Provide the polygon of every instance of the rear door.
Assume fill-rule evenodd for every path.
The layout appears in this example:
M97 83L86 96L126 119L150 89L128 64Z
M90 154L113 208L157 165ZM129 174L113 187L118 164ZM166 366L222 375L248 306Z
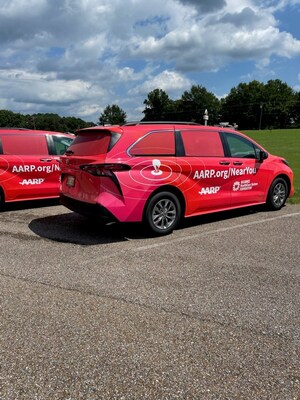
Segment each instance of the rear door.
M229 207L231 198L231 190L229 182L229 172L230 160L225 156L222 141L218 131L198 128L194 130L181 130L181 134L184 150L184 156L178 161L182 167L182 177L183 181L182 186L186 199L187 205L187 215L191 215L210 211L223 209Z

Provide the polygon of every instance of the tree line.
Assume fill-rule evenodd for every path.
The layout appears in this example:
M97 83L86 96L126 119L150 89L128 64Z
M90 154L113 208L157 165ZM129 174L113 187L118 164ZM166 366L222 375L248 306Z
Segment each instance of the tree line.
M300 128L300 92L295 91L280 79L270 80L265 84L255 80L248 83L241 83L236 87L232 88L227 96L220 99L201 85L193 85L189 91L184 91L180 99L172 100L165 90L157 88L148 93L147 97L144 101L143 121L187 121L199 123L203 123L203 117L206 109L209 117L208 125L215 125L225 122L238 125L239 129L269 129ZM20 127L32 129L43 129L55 131L73 132L78 129L96 125L92 122L87 122L75 117L61 117L56 114L44 114L24 115L5 110L0 110L0 127ZM126 112L116 104L107 105L96 123L101 125L110 124L122 124L127 122Z
M203 123L204 112L207 110L209 118L209 125L215 125L224 122L238 125L240 129L272 129L295 128L300 127L300 92L295 91L285 83L278 79L274 80L270 80L265 84L255 80L249 83L241 83L236 87L232 88L230 92L226 97L219 99L212 93L207 91L205 87L198 85L193 85L190 90L183 93L180 99L172 101L164 90L156 89L149 93L147 98L144 102L145 107L144 112L144 120L165 120L169 119L177 121L190 121L199 123Z
M41 113L30 115L29 114L25 115L7 110L0 110L0 127L15 127L38 130L45 130L61 132L74 132L79 129L96 125L91 122L87 122L79 118L71 117L62 117L57 114L51 113Z

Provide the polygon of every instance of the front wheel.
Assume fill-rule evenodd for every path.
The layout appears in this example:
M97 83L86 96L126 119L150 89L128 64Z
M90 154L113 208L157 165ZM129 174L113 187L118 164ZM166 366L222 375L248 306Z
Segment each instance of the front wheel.
M177 197L173 193L167 192L161 192L154 195L150 200L146 208L144 216L144 221L150 231L156 235L166 235L170 233L175 229L178 224L180 220L182 211L180 203Z
M268 207L272 210L280 210L283 206L285 203L288 196L288 189L287 184L285 180L281 178L278 178L273 181L268 194L267 203Z

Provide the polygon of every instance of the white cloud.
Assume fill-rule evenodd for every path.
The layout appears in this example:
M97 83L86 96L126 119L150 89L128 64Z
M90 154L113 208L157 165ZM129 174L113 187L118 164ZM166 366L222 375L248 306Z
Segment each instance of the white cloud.
M26 0L28 1L20 0L4 0L0 6L0 15L6 18L15 17L25 17L29 12L31 17L38 16L41 12L46 6L47 2L46 0Z
M297 5L300 4L300 0L267 0L263 2L262 1L262 6L267 8L268 6L269 11L272 12L284 10L287 7L292 6L292 7ZM260 2L258 1L257 1L258 3Z
M167 33L163 38L148 37L143 40L136 38L135 48L133 50L133 55L153 59L160 59L162 53L166 61L175 63L177 69L183 71L206 71L219 69L223 64L228 62L248 59L256 61L263 58L265 63L273 55L285 57L292 57L300 54L300 40L294 38L290 33L280 32L276 26L276 21L272 15L247 7L239 11L236 4L234 13L225 13L217 17L196 21L188 26L183 25Z
M174 71L165 70L161 73L153 77L149 76L147 80L141 85L131 91L132 95L136 93L146 95L151 91L157 88L164 90L168 93L172 93L180 91L182 92L190 88L192 84L191 80L186 78L182 75Z
M19 70L9 70L11 71L2 70L0 73L0 93L9 92L10 98L0 104L2 108L12 107L14 109L17 107L22 113L47 112L55 112L60 114L59 110L63 108L68 111L66 114L79 116L83 118L95 115L102 108L99 106L91 105L90 101L95 101L100 98L109 100L109 94L96 85L92 87L89 83L78 80L65 80L55 79L54 74L44 75L37 73L30 73ZM85 103L88 98L88 104Z
M58 103L62 104L65 103L76 102L85 95L85 93L91 88L85 83L77 80L71 81L53 80L50 75L43 75L36 73L30 73L19 70L12 70L8 71L0 71L0 88L5 89L9 86L14 99L21 102L34 103L38 102L45 103Z

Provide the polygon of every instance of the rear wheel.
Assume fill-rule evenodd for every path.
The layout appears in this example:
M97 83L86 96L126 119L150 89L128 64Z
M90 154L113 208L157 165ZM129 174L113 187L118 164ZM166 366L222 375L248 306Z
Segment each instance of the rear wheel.
M2 208L4 206L5 200L4 194L2 189L0 186L0 208Z
M285 203L288 196L288 187L286 181L282 178L278 178L273 181L269 190L267 201L267 204L270 210L280 210L283 206Z
M152 197L149 202L146 208L144 216L144 221L150 231L156 235L166 235L170 233L175 229L178 224L180 220L182 211L180 203L177 197L173 193L167 192L159 192Z

